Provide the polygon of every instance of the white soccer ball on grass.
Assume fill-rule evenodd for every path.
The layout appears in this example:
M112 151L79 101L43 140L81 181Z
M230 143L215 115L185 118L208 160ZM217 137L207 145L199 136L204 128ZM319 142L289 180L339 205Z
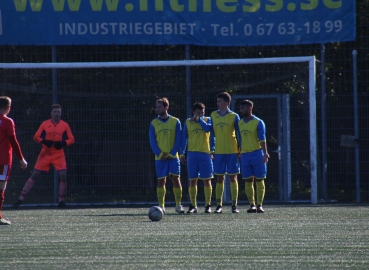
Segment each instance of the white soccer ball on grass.
M150 208L148 212L148 216L150 220L156 222L156 221L160 221L162 219L163 215L163 211L161 207L157 206L154 206Z

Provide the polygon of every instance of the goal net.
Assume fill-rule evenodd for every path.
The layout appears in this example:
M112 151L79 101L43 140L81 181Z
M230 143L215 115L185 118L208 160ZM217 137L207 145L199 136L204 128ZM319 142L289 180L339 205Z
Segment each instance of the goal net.
M37 158L41 147L31 140L41 122L50 117L50 105L57 102L62 105L62 118L69 123L76 140L75 144L65 148L68 170L68 185L67 202L71 204L107 204L156 202L156 178L153 155L149 145L148 132L150 121L156 117L154 110L156 98L167 96L170 103L169 112L183 123L190 114L192 104L197 101L205 103L207 116L216 108L216 93L228 91L232 97L231 109L238 113L240 101L247 98L254 102L254 114L265 121L267 136L267 144L271 157L268 166L265 201L310 201L317 204L317 175L315 73L315 56L304 57L241 59L164 61L131 62L0 64L0 94L10 96L14 102L9 116L15 120L18 139L29 165L26 175L18 170L12 170L12 180L8 182L7 195L8 200L16 200ZM56 176L51 172L43 175L27 197L25 203L34 204L53 204L57 196L58 181ZM188 184L186 167L181 166L181 180L183 187L183 198L186 202ZM241 175L239 200L247 200ZM166 201L174 201L169 180ZM202 186L199 182L198 201L203 199Z

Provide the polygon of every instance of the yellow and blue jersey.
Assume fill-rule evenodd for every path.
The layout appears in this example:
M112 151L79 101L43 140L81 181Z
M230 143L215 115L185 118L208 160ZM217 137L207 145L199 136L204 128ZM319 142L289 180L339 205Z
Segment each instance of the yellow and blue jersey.
M201 117L196 121L190 121L190 117L186 120L183 128L180 154L185 154L186 148L187 146L187 150L193 152L199 152L210 153L210 132L212 125L210 117Z
M215 147L211 139L211 150L216 154L231 154L238 153L238 142L237 138L238 134L238 121L240 120L239 115L229 109L224 115L221 115L219 110L218 110L211 113L212 128L212 132L211 136L215 136Z
M251 116L253 117L246 122L243 118L238 122L239 130L240 136L239 134L241 149L241 153L247 153L262 149L260 142L266 141L266 130L264 122L259 118L255 116Z
M169 153L170 156L178 158L178 153L181 141L181 124L179 119L169 115L167 119L162 120L159 116L150 122L149 135L150 144L151 148L155 155L155 160L159 160L159 157L162 152Z

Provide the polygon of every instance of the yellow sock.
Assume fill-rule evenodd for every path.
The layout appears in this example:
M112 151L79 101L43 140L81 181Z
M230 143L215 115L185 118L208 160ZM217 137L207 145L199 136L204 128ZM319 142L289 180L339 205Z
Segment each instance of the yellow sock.
M224 189L224 182L222 183L218 183L217 181L216 186L216 200L218 205L222 206L222 202Z
M253 182L245 182L245 191L250 204L251 205L255 205L254 191L254 187Z
M195 207L197 207L197 194L198 190L196 185L195 187L189 187L189 192L191 204Z
M233 205L237 205L238 197L238 182L236 181L234 182L230 182L231 193L232 203Z
M173 192L175 197L176 205L177 206L181 204L182 194L182 188L173 187Z
M265 183L263 179L262 181L258 181L256 182L257 194L257 203L258 205L262 205L263 203L263 201L265 193Z
M165 204L165 198L166 190L165 186L161 187L157 187L157 193L158 203L160 207L164 208Z
M205 205L211 205L212 188L212 187L213 186L206 186L204 187L205 199Z

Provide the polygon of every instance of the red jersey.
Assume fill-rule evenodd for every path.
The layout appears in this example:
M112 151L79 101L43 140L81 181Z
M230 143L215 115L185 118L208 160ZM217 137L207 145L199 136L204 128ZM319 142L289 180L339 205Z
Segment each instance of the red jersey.
M73 144L75 140L73 135L69 126L65 121L61 120L55 124L49 119L42 123L34 136L34 140L39 143L43 140L49 140L54 142L61 141L65 141L67 146ZM55 153L59 153L64 152L63 148L58 150L53 145L49 149L45 144L40 152L45 152L49 154Z
M3 165L12 164L12 153L13 149L16 154L21 161L23 159L23 155L20 148L19 144L16 138L15 130L15 126L13 120L5 115L1 114L0 115L0 164Z

